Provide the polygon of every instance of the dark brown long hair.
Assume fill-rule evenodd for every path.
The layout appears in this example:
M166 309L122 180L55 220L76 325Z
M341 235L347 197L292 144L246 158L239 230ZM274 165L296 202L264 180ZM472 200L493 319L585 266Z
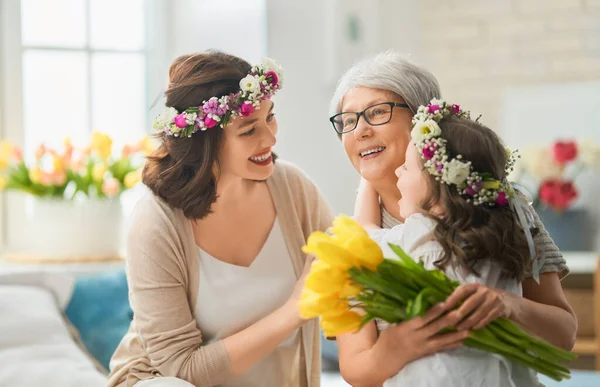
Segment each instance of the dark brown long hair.
M218 157L223 141L223 130L218 127L194 134L191 138L177 138L161 134L157 135L161 141L159 148L148 158L143 171L142 179L152 192L164 200L172 207L182 209L185 216L190 219L200 219L211 213L211 206L216 200L216 173L219 168ZM218 97L237 92L239 88L239 81L247 75L251 69L251 65L243 59L217 51L209 51L177 57L169 68L169 85L166 91L166 106L172 107L181 112L190 107L198 106L211 97Z
M473 273L478 274L476 267L481 260L490 259L501 267L503 276L522 280L531 260L525 235L514 213L509 207L478 205L468 202L458 192L455 185L442 184L424 170L428 178L429 196L424 205L425 212L429 210L437 203L441 204L445 212L442 216L427 215L436 221L435 237L444 249L445 256L435 263L438 268L446 268L452 261L452 253L457 257L459 265L466 267ZM442 133L441 137L447 141L446 148L450 159L462 154L463 159L471 162L473 169L480 173L488 172L492 174L493 178L501 181L506 178L506 168L507 157L504 145L494 131L474 121L451 116L443 119L439 123Z

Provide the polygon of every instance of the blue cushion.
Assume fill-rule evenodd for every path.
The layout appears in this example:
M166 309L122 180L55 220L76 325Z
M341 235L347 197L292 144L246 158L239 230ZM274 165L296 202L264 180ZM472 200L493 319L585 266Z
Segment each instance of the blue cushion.
M90 276L77 277L73 294L66 310L66 314L71 323L79 330L82 341L90 353L108 370L109 361L122 338L128 330L133 314L128 299L128 291L127 282L124 270L117 270Z

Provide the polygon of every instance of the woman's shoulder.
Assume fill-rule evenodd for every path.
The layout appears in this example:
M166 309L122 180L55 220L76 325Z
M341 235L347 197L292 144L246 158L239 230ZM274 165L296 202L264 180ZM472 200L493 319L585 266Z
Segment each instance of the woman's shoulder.
M128 240L145 241L160 239L164 239L163 237L173 236L181 233L186 225L182 221L183 213L179 210L173 208L153 193L148 190L140 199L136 204L132 213L128 220Z
M299 167L291 162L279 159L275 163L275 170L272 176L272 180L277 183L297 184L304 185L309 185L313 186L314 184L305 171L304 171Z

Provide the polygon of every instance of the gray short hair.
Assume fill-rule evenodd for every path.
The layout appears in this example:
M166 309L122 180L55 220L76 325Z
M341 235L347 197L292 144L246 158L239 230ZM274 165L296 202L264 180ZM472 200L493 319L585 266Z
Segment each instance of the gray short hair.
M398 94L410 107L414 114L420 105L426 105L434 98L441 98L440 86L434 75L427 69L411 61L405 56L393 50L389 50L359 61L348 70L339 81L335 92L330 104L330 115L340 113L342 100L349 90L355 87L364 87L385 90Z

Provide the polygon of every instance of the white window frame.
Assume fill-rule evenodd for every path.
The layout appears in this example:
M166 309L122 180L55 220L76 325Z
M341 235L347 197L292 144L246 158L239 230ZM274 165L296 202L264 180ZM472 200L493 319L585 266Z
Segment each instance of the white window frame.
M0 0L0 137L23 148L25 140L23 113L22 56L25 49L36 49L87 52L88 57L97 52L140 53L145 54L146 74L146 99L145 104L149 107L156 93L163 89L169 61L168 34L171 17L168 0L145 0L146 19L145 24L145 34L146 44L144 50L97 50L88 46L81 48L26 46L21 44L21 0ZM0 249L4 252L16 246L23 246L24 240L18 236L26 234L25 207L25 195L18 193L4 193L0 199ZM152 118L148 109L145 128L150 129L149 124ZM91 107L90 105L88 126L91 131ZM91 85L91 72L88 71L88 81ZM87 7L89 13L89 0L81 0L88 2ZM91 94L87 101L91 105ZM93 93L90 86L88 93ZM36 236L26 236L31 239ZM91 66L90 60L87 66ZM89 21L87 27L89 32Z

